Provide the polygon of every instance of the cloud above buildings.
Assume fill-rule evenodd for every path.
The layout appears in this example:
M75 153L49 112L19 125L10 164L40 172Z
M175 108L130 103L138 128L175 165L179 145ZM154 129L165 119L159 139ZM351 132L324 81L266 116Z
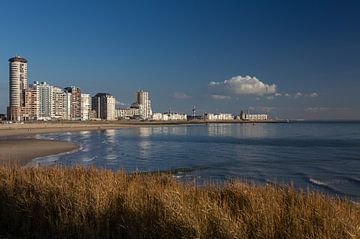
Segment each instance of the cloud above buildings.
M189 99L192 97L187 94L183 92L176 92L173 94L173 98L177 99L186 100L184 99Z
M209 86L214 89L223 91L227 93L241 95L257 95L272 94L276 93L277 87L275 84L267 84L261 81L255 77L247 76L235 76L228 80L226 80L222 82L217 82L213 81L209 83Z
M319 97L319 94L315 92L309 93L296 92L298 93L294 94L293 98L297 99L302 97L309 98L314 98Z
M287 93L282 93L276 92L276 93L272 95L275 97L284 97L296 99L303 98L314 98L319 97L319 93L315 92L309 93L302 92L298 92L293 94ZM270 96L266 97L269 99Z
M211 98L215 100L230 100L231 98L231 96L219 95L211 95Z
M122 102L118 100L116 100L116 106L128 106L128 104L124 102Z
M309 93L308 97L313 98L317 97L320 95L318 93L314 92L310 94Z
M302 97L304 95L300 92L297 92L294 96L295 99Z

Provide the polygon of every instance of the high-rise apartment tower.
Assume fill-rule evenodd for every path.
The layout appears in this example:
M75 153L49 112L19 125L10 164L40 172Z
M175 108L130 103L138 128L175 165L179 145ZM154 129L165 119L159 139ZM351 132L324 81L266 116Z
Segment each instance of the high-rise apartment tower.
M107 120L115 120L115 106L116 102L115 97L107 93L97 93L92 99L92 108L96 113L96 117L100 119Z
M142 106L143 110L143 115L141 116L145 119L151 119L152 115L151 102L149 98L149 93L146 91L141 90L137 92L137 103Z
M28 89L27 78L27 60L19 56L16 56L9 59L9 96L8 119L18 121L22 120L21 112L21 108L24 104L24 89Z

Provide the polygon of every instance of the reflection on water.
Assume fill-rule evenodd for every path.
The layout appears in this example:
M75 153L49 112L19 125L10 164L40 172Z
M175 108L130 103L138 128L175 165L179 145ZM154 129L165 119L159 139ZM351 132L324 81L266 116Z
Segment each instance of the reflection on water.
M269 129L266 124L260 123L252 124L248 123L250 124L242 124L235 128L228 124L212 124L208 125L208 135L211 136L222 136L243 137L266 137L269 133Z
M143 138L149 137L151 134L151 128L147 127L139 127L141 128L136 128L134 129L138 136L142 137Z
M360 198L360 124L244 124L210 124L208 125L169 126L146 127L112 130L103 130L37 135L38 139L49 138L76 142L81 145L81 149L75 153L52 156L36 159L39 164L43 165L60 164L67 165L78 164L109 168L115 170L124 169L128 171L149 171L170 170L180 177L192 177L215 180L227 180L235 177L239 177L257 182L294 182L294 186L315 188L332 193Z
M180 126L163 126L161 127L152 127L151 130L151 134L158 135L187 135L188 131L188 127Z

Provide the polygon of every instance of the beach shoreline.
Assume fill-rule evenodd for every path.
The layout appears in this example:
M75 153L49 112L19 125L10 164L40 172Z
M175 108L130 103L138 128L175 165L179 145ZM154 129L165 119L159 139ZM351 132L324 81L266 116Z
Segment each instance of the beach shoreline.
M142 127L165 126L190 125L213 124L228 124L249 123L253 124L255 123L259 124L268 123L284 123L284 121L255 121L257 122L249 121L206 121L201 120L197 121L166 121L168 122L160 121L112 121L106 122L102 121L100 122L96 121L86 122L48 122L34 123L12 124L0 124L0 137L23 136L46 133L66 132L83 131L93 130L116 129L125 128Z
M0 140L0 164L15 165L24 166L31 162L35 158L41 157L74 151L79 148L79 145L71 142L52 140L45 140L35 139L29 138L31 139L12 139Z
M205 121L194 121L190 122L186 121L175 121L164 122L160 121L144 122L140 121L132 122L125 121L107 122L102 122L93 121L89 122L48 122L0 124L0 164L18 164L23 166L29 163L35 158L73 151L80 147L76 144L71 142L67 142L52 140L39 140L30 137L39 134L53 133L74 132L97 130L118 129L125 128L146 127L165 126L188 125L195 125L217 123L251 123L253 122L230 121L209 122ZM273 121L269 121L267 122L256 122L259 123L276 123Z

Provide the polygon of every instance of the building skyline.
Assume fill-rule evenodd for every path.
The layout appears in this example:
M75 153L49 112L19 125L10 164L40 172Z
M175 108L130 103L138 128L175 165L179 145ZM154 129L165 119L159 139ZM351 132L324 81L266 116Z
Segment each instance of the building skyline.
M45 82L34 81L32 85L28 86L27 71L27 60L18 56L9 59L9 89L10 94L9 101L9 120L19 121L38 120L80 120L84 121L94 119L108 120L125 119L158 120L184 120L188 115L181 113L171 113L170 112L164 114L158 113L153 114L149 92L144 90L140 90L136 92L135 102L128 108L122 108L116 109L116 100L114 96L109 93L98 93L93 97L89 94L83 93L79 87L73 86L62 88L57 86L53 86ZM231 114L223 114L205 113L204 118L208 120L223 120L225 115L229 115L233 118Z
M196 104L197 112L202 115L206 112L221 112L238 113L239 109L251 109L255 112L265 112L286 119L360 119L360 108L358 96L360 85L360 50L358 46L360 41L360 2L355 0L343 1L282 1L274 3L270 1L165 1L92 1L59 1L55 4L51 1L3 1L0 22L2 31L0 42L1 56L12 56L17 52L29 61L28 67L32 68L29 80L46 81L59 86L78 85L85 93L111 92L121 105L131 105L135 90L145 89L151 93L151 104L154 112L165 112L169 109L191 115L192 106ZM0 112L5 114L8 104L8 66L7 57L0 61ZM14 19L14 13L22 17Z

